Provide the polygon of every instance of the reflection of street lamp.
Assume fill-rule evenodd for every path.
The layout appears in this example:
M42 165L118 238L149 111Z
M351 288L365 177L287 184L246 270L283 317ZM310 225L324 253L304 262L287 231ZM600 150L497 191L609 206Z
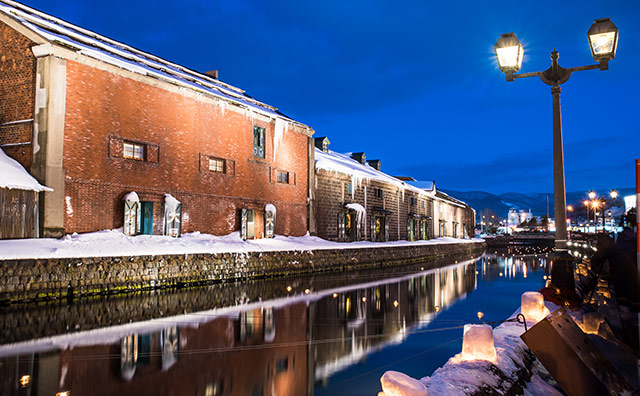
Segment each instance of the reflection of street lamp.
M558 62L559 54L555 49L551 52L552 66L545 71L516 74L520 69L522 64L524 51L522 45L513 33L503 34L497 42L495 46L496 57L500 68L506 75L507 82L519 78L539 76L543 82L551 86L551 91L553 98L553 131L554 153L554 205L556 222L555 243L555 250L563 259L554 261L552 278L555 286L567 288L573 293L574 283L571 257L567 251L567 232L566 221L557 221L557 219L566 219L566 197L564 175L564 167L560 102L560 85L567 81L574 71L597 69L608 70L608 61L614 59L618 41L618 28L608 18L596 20L587 33L593 57L598 64L565 69L559 66Z

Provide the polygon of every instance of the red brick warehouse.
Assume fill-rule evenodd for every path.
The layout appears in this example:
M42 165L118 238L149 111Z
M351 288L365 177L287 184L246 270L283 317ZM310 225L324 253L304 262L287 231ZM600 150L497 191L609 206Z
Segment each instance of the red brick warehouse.
M65 233L94 231L124 226L127 233L163 233L200 231L220 235L241 229L244 237L258 238L271 233L300 236L308 230L309 156L313 155L312 129L283 115L275 108L251 98L242 91L219 80L216 73L198 73L14 2L0 0L0 72L0 147L24 166L41 182L55 191L44 193L40 206L40 224L43 236L59 236Z

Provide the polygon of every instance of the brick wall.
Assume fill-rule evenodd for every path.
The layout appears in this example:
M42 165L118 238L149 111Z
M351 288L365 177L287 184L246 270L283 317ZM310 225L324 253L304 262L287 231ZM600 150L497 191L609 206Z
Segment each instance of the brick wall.
M33 132L33 122L24 120L33 120L36 74L36 60L30 48L35 44L0 21L0 147L11 157L17 160L29 171L32 163L32 148L31 144ZM24 121L26 122L14 123L17 121Z
M411 215L432 216L433 206L432 199L408 190L403 192L393 185L373 180L353 183L353 195L348 193L346 189L347 184L352 182L351 176L320 170L316 172L316 214L318 230L318 236L327 239L334 240L338 239L337 219L340 212L344 210L344 203L358 203L368 210L364 221L367 228L367 239L371 240L370 218L374 213L374 209L381 209L391 212L384 217L389 225L389 240L407 239L407 223ZM382 190L383 197L376 196L376 189ZM410 204L412 197L418 200L415 205ZM429 219L429 229L432 230L432 223ZM428 237L433 236L432 231ZM366 205L365 202L365 190L366 192Z
M183 203L183 232L199 231L221 235L239 229L239 209L243 207L263 209L265 204L272 203L277 207L276 234L305 235L307 228L307 136L287 129L279 146L274 148L274 125L246 112L238 113L230 108L234 105L221 106L182 95L72 61L67 61L67 84L64 150L64 167L66 171L65 201L66 205L65 232L86 232L123 226L123 196L130 191L142 193L141 199L158 202L153 212L161 216L163 195L168 192ZM122 158L122 144L126 141L144 145L147 150L143 161ZM253 156L253 125L265 128L265 160ZM224 159L227 165L224 174L208 170L208 157ZM290 184L276 183L276 170L289 171ZM161 233L161 218L154 218L154 232Z

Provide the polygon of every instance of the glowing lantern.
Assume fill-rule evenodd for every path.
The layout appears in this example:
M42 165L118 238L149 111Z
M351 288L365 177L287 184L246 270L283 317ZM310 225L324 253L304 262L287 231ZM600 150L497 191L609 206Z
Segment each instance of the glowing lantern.
M544 298L542 294L538 292L526 292L522 294L521 301L521 312L525 317L528 322L538 322L543 319L550 314L549 310L545 307L544 302Z
M514 33L508 33L501 35L494 47L499 66L502 72L507 73L514 73L520 70L522 63L524 51L520 42Z
M428 392L426 386L419 381L403 373L392 371L386 371L380 379L383 391L378 394L378 396L427 396Z
M485 360L493 362L496 362L497 357L494 345L493 330L491 326L486 324L476 325L468 324L464 326L464 333L462 351L460 358L463 361Z
M588 37L591 51L593 57L596 62L606 62L613 59L615 56L618 43L618 29L609 18L596 19L595 22L590 28L588 32Z
M583 317L582 326L580 326L584 333L591 334L598 334L599 330L601 324L605 322L605 318L601 313L595 312L584 313Z

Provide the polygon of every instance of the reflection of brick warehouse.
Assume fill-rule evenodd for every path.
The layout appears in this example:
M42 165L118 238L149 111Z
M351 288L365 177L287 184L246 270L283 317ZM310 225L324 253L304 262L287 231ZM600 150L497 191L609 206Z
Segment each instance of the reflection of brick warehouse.
M154 394L203 396L208 395L240 396L258 394L266 396L295 396L307 394L308 381L307 362L307 303L299 303L274 310L260 309L240 314L233 318L224 316L199 325L181 325L146 334L128 335L109 345L77 346L52 354L40 354L38 371L48 374L32 381L32 386L49 390L46 395L68 390L71 395L112 395L116 396Z
M164 233L165 194L172 194L181 204L180 228L184 232L197 230L217 234L226 234L245 225L248 238L263 236L265 204L273 204L277 209L276 234L303 235L307 229L308 158L311 129L288 118L269 106L253 99L240 90L220 81L215 74L207 75L192 71L20 5L0 3L0 144L10 156L17 159L41 182L55 190L45 194L40 221L46 235L100 230L122 226L124 221L123 197L131 191L137 192L141 204L136 232Z
M313 354L315 361L316 380L322 380L364 358L373 351L378 350L389 344L397 343L398 339L407 335L407 329L416 326L425 326L434 316L436 309L445 309L463 296L473 291L476 286L475 264L449 267L433 273L395 282L381 284L364 289L354 290L323 298L310 305L310 317Z

